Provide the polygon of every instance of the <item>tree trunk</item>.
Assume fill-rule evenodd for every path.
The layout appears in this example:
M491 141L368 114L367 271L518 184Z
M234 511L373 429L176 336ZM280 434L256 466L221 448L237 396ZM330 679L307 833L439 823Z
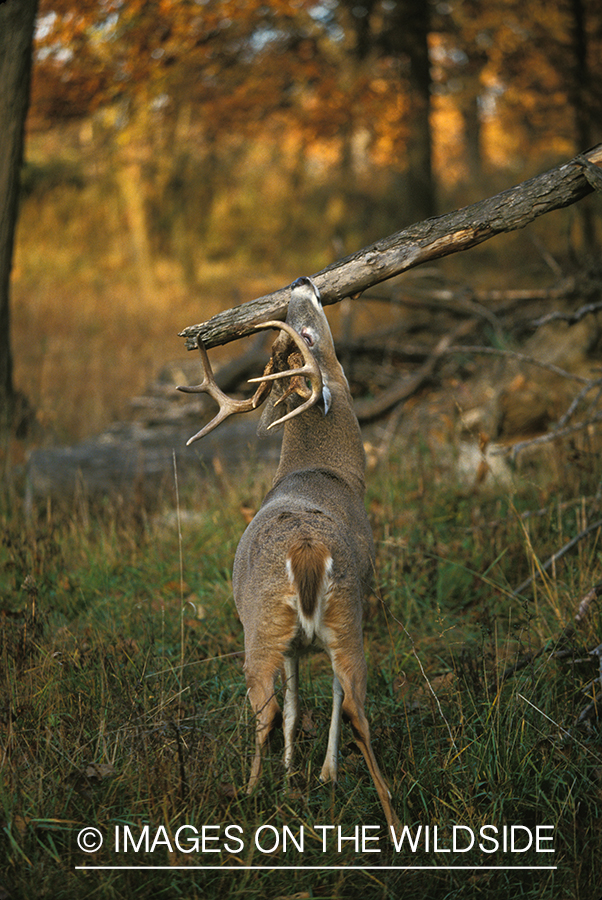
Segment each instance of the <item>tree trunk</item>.
M465 153L468 172L466 180L468 184L480 187L483 183L483 162L481 116L479 106L479 99L481 91L480 75L484 64L484 59L481 54L468 52L468 61L465 68L463 93L460 98L460 110L462 115L464 132ZM589 143L578 145L588 147Z
M24 141L24 127L29 101L33 33L38 0L6 0L0 7L0 293L0 417L5 422L10 418L15 399L10 332L10 276L12 265L15 232L18 210L18 198Z
M430 29L430 12L429 3L422 0L414 0L409 4L408 19L413 28L412 39L409 43L410 76L412 92L411 107L411 116L413 123L408 144L409 173L412 186L409 196L411 206L418 218L428 218L436 213L435 183L432 164L431 93L431 69L428 44L428 37Z
M406 150L407 170L400 179L403 186L404 204L414 219L425 219L436 213L435 182L432 165L431 94L431 69L428 44L430 28L430 8L427 0L404 0L397 4L391 16L391 28L388 38L393 54L397 56L400 64L407 63L408 69L406 76L409 82L409 136Z
M117 182L125 209L127 223L132 242L137 273L141 291L145 296L152 296L155 292L155 284L153 272L153 262L146 214L142 165L137 159L133 158L128 160L120 166L116 174Z
M588 45L586 8L583 0L570 0L569 7L571 18L571 39L572 63L569 67L569 96L572 102L575 126L576 147L590 147L593 142L593 132L591 112L591 74L588 57ZM596 249L596 231L593 210L589 205L584 205L581 210L584 245L592 255Z

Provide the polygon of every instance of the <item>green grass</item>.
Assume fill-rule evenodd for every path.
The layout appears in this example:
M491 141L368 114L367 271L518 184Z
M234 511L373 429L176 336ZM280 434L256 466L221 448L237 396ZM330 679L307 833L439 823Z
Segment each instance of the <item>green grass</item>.
M589 699L581 690L597 676L586 650L600 641L602 626L599 604L576 632L568 629L581 598L602 578L600 551L595 534L517 598L511 590L582 527L584 502L601 473L593 472L590 485L567 477L561 486L533 479L510 493L492 488L479 493L450 486L449 479L433 477L425 490L422 475L434 461L406 456L381 465L370 477L368 500L378 551L375 593L367 606L365 632L369 669L368 710L375 752L389 781L400 821L421 838L414 853L406 841L398 853L386 839L383 815L361 755L345 725L337 787L318 782L329 722L331 674L325 658L313 657L302 666L303 721L296 752L297 769L287 789L282 771L282 734L273 737L261 787L251 798L243 792L253 746L253 720L246 700L242 664L242 633L231 598L230 572L235 546L245 524L239 503L257 505L267 485L249 472L180 499L180 520L167 508L158 513L79 506L39 510L32 521L23 521L16 491L6 498L1 522L0 795L2 897L90 897L391 898L598 898L602 838L602 747L598 723L577 731L574 721ZM529 828L552 826L554 853L482 852L477 846L484 826ZM106 838L101 851L87 855L78 848L77 836L84 827L97 827ZM443 865L557 866L556 870L443 870ZM380 841L357 846L348 839L364 824ZM210 870L223 865L306 867L293 870ZM502 681L503 670L544 647L546 651ZM471 828L476 848L452 850L453 826L462 848ZM77 869L84 865L132 866L128 870ZM188 843L205 828L206 847ZM384 866L439 866L405 872ZM140 846L122 852L126 833ZM553 655L557 646L570 652L560 660ZM192 872L174 866L205 866ZM142 865L166 866L150 873ZM116 828L122 851L115 851Z

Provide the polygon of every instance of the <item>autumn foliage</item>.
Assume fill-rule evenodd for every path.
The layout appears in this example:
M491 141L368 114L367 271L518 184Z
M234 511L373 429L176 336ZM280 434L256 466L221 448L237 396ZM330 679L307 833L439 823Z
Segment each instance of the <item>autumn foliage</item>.
M260 125L301 146L333 153L344 163L345 154L404 171L407 153L425 114L431 112L434 151L456 139L456 173L483 162L506 165L545 145L550 157L584 141L599 139L602 116L602 10L593 0L563 0L559 3L463 0L441 5L409 0L366 0L362 3L267 0L112 0L41 0L37 45L32 119L50 123L118 107L120 128L141 115L153 113L172 125L190 109L191 119L208 141L226 133L250 133Z
M159 254L178 259L189 285L195 285L198 254L227 257L244 246L250 258L272 259L296 246L322 250L321 264L409 223L493 192L496 172L510 170L519 180L598 141L602 134L602 11L593 0L564 0L560 3L464 0L443 4L418 0L296 0L41 0L35 47L30 131L39 134L79 128L79 158L97 176L102 174L120 195L142 286L152 291L152 256ZM260 218L269 209L270 223Z

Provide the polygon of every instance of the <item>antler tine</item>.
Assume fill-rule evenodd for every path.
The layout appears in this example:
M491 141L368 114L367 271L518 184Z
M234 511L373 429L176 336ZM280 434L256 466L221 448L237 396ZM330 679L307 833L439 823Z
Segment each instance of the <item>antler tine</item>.
M265 387L262 383L253 396L244 400L238 401L230 397L221 390L216 382L206 349L200 337L197 336L197 346L200 352L203 371L203 380L199 385L189 386L177 386L177 390L187 393L206 393L219 403L219 410L215 417L197 433L187 440L187 446L203 437L215 428L230 415L253 410L265 399L261 396L265 391Z
M323 390L323 383L322 374L319 366L304 340L288 323L277 320L271 320L255 326L255 330L270 329L268 328L279 329L287 333L301 353L305 364L301 367L280 372L268 374L257 378L249 379L249 383L264 383L291 376L305 376L311 381L311 395L303 404L270 424L267 431L300 414L311 407L321 398Z
M221 390L216 382L206 349L200 337L197 335L197 346L200 353L203 372L203 379L200 384L192 386L177 386L177 390L187 393L207 393L219 404L219 411L212 420L187 441L187 446L200 439L216 428L223 421L231 415L253 410L261 404L267 395L270 382L286 377L297 376L306 376L310 381L312 390L309 398L302 405L270 424L268 430L298 415L315 404L322 395L323 385L321 372L318 365L302 337L286 322L271 320L255 326L255 330L278 329L286 332L301 352L305 364L301 367L277 373L265 374L257 378L249 379L249 383L258 383L259 387L251 398L238 401L230 397Z

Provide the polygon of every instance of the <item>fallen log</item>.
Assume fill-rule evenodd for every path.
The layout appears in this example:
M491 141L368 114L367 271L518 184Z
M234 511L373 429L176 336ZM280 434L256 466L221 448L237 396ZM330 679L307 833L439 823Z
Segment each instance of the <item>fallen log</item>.
M354 297L369 288L423 263L474 247L498 234L518 230L545 213L571 205L597 189L599 180L591 173L598 173L602 164L602 143L554 168L487 199L447 214L425 220L400 231L332 264L311 276L321 292L324 305L334 304L348 297ZM201 338L207 349L249 335L256 324L266 320L285 317L289 292L286 287L235 308L220 313L203 323L189 326L180 333L189 349L196 349L197 336Z

